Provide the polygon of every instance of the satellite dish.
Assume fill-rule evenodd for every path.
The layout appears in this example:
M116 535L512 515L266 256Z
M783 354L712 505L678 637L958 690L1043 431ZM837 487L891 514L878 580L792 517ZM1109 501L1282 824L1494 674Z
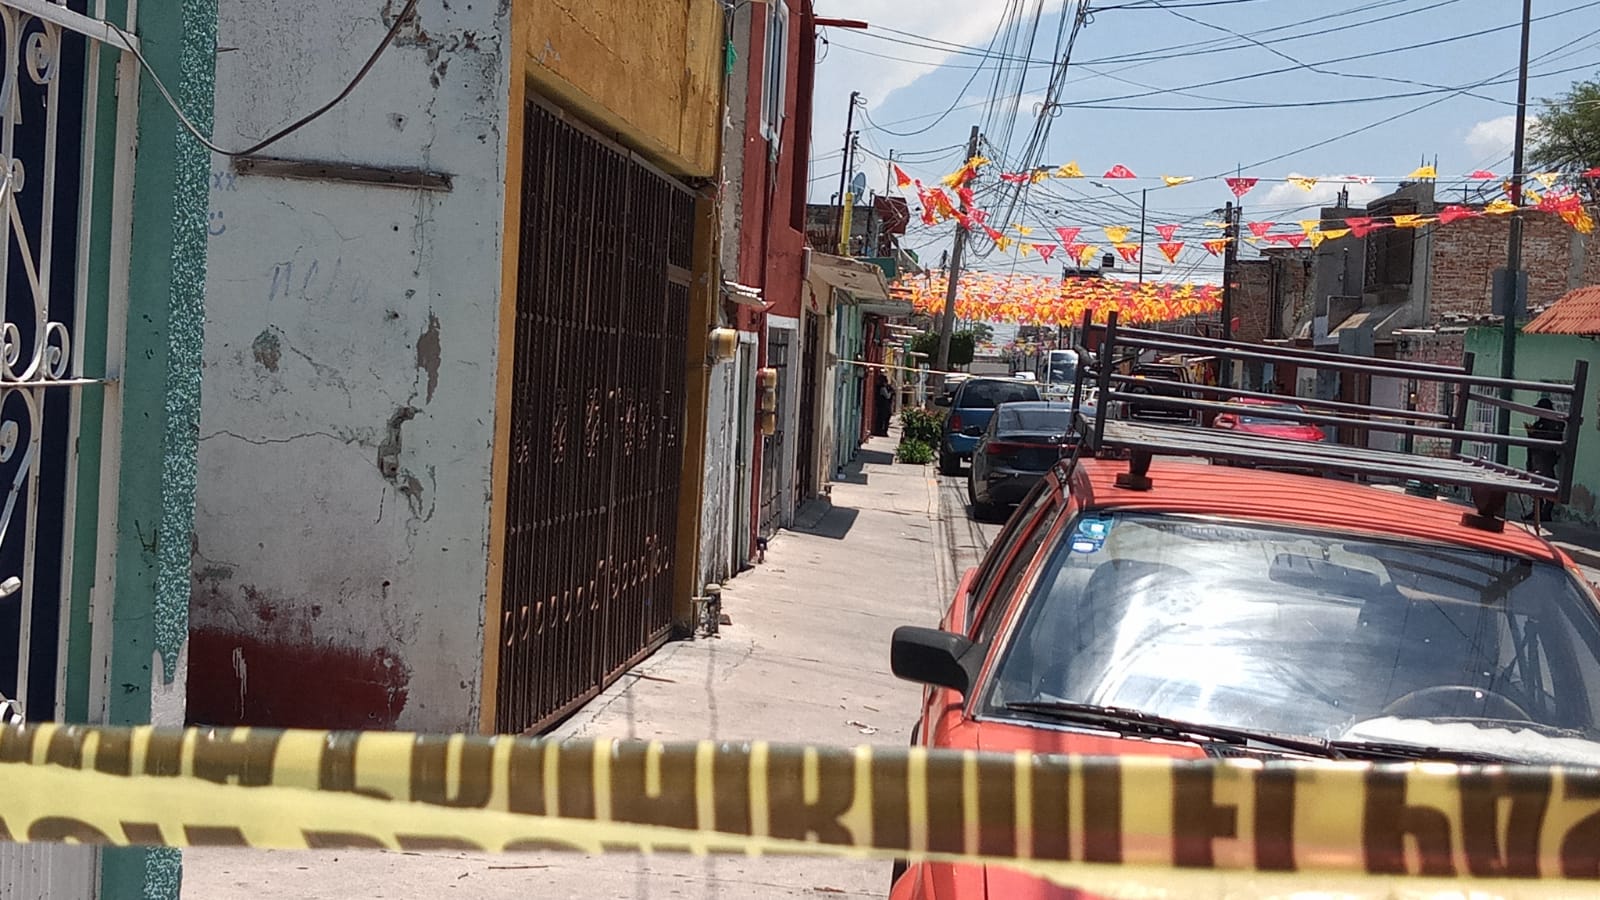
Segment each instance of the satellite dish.
M863 200L866 189L867 181L867 177L865 173L856 173L850 183L850 189L855 198L855 202L859 203Z

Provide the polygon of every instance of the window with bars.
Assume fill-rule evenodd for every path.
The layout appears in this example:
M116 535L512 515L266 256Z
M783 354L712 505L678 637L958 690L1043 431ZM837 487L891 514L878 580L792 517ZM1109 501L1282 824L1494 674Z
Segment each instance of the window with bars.
M781 141L783 120L785 116L785 101L787 80L789 9L784 0L777 0L770 5L767 19L765 41L765 59L761 124L763 136L772 144L775 152Z

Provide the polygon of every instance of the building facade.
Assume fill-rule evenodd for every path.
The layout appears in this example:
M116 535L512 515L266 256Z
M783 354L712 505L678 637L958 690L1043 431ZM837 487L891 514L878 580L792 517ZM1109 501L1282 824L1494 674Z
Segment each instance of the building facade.
M737 350L731 358L713 365L706 418L706 476L702 507L699 584L720 582L738 573L751 560L757 541L792 523L800 499L797 441L800 430L800 299L806 260L804 219L810 139L815 20L810 0L739 5L725 15L732 63L728 70L719 202L721 295L716 311L719 327L737 331Z
M710 3L460 4L423 0L355 96L273 148L271 158L215 162L198 511L194 548L189 719L197 723L522 732L546 729L694 619L716 280L716 185L725 52L722 10ZM268 5L219 0L219 43L238 50L219 57L216 135L238 144L288 118L305 96L343 88L359 64L348 44L394 27L395 5L375 0L333 8L304 0ZM285 21L315 15L318 27L284 30Z
M9 63L1 75L0 132L8 159L5 179L8 251L0 255L7 351L0 363L0 475L11 486L0 534L0 684L6 722L179 725L183 721L188 585L206 254L207 155L141 67L136 50L200 130L209 127L215 10L203 0L139 6L112 1L85 13L86 5L0 1L0 33ZM181 856L173 850L0 843L0 897L177 897Z

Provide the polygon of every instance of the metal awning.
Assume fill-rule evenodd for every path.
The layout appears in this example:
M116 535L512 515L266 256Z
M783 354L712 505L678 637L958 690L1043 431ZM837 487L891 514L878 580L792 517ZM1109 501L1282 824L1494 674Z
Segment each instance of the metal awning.
M810 278L814 283L819 281L828 287L848 294L846 302L857 304L891 304L895 310L899 310L903 301L896 301L891 298L888 283L880 267L848 258L813 252L810 259ZM893 314L909 314L909 304L905 304L906 312Z
M755 306L762 306L766 303L763 298L762 289L725 280L721 284L724 299L737 304Z

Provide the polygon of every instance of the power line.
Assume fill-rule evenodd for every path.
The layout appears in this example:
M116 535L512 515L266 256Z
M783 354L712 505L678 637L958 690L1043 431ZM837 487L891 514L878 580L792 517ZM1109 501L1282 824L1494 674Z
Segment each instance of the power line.
M256 143L241 150L227 150L215 144L197 129L139 50L135 47L130 35L112 21L105 22L123 38L124 48L133 52L143 70L151 79L184 128L200 143L212 152L229 157L240 157L252 155L294 133L319 118L349 96L367 75L397 36L402 25L411 19L420 0L409 0L396 18L382 40L361 68L341 92L322 106Z

